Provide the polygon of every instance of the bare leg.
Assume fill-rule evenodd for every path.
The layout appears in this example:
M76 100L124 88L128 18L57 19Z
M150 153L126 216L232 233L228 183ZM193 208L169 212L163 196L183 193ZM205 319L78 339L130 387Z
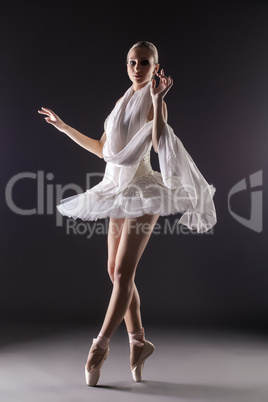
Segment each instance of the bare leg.
M116 219L110 218L109 230L108 235L108 272L111 280L114 284L114 278L115 264L117 252L120 240L124 222L124 219ZM129 307L124 317L125 322L127 330L127 332L132 333L138 331L143 327L142 322L140 308L140 299L138 291L136 286L134 282L134 287L132 299L130 303ZM133 368L139 357L141 353L141 348L133 344L130 344L130 360L131 368Z
M136 268L138 263L147 244L154 226L159 216L146 215L136 219L120 219L110 220L108 240L108 268L110 277L114 285L113 290L108 308L101 332L105 335L110 338L121 322L124 317L128 332L134 332L142 328L142 324L140 310L140 300L138 292L134 282ZM131 366L134 366L141 352L141 348L131 344ZM88 371L95 362L94 356L89 354L87 363Z
M110 218L109 230L108 235L108 272L111 280L114 284L114 278L115 264L117 252L120 240L125 219L118 219ZM134 282L133 296L128 309L126 313L124 318L126 326L128 332L133 332L137 331L142 328L142 322L140 310L140 299L138 291Z
M136 268L146 246L158 217L154 215L145 215L139 218L133 219L126 218L124 222L116 256L114 276L114 284L112 294L103 325L100 332L110 338L122 321L130 306L134 292L134 281Z

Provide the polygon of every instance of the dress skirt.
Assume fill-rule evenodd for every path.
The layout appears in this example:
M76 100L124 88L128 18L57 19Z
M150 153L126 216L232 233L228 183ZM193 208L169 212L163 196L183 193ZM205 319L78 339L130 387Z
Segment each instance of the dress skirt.
M118 218L136 218L146 214L151 214L165 216L186 211L189 204L189 198L183 188L171 189L164 185L161 173L153 170L150 161L150 149L141 161L133 178L124 190L112 195L102 195L99 190L101 183L88 190L84 193L63 199L60 205L57 205L57 209L61 214L69 217L75 219L79 218L85 221L94 221L100 219L109 217Z

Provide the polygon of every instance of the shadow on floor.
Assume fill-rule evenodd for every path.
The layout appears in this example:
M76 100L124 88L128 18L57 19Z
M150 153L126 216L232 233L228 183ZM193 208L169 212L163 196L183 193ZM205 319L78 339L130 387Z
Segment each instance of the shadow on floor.
M112 385L97 385L95 388L135 393L139 394L156 395L160 395L170 397L176 397L194 399L192 400L198 399L215 400L215 398L223 397L233 399L231 398L246 396L249 398L249 402L253 400L254 389L243 387L243 388L218 385L188 384L153 381L143 381L139 383L128 383L126 382L116 383Z

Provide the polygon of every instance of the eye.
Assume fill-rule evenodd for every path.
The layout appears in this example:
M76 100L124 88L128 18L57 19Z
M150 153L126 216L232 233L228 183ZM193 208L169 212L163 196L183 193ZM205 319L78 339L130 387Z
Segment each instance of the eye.
M141 61L141 65L148 65L149 63L150 62L146 59Z
M129 63L131 65L135 65L136 63L134 60L130 60Z

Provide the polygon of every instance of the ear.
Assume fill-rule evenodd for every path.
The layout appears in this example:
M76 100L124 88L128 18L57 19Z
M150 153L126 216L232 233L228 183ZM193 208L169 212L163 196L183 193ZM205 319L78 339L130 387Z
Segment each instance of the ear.
M154 70L154 74L156 74L158 72L160 65L158 64L157 63Z

